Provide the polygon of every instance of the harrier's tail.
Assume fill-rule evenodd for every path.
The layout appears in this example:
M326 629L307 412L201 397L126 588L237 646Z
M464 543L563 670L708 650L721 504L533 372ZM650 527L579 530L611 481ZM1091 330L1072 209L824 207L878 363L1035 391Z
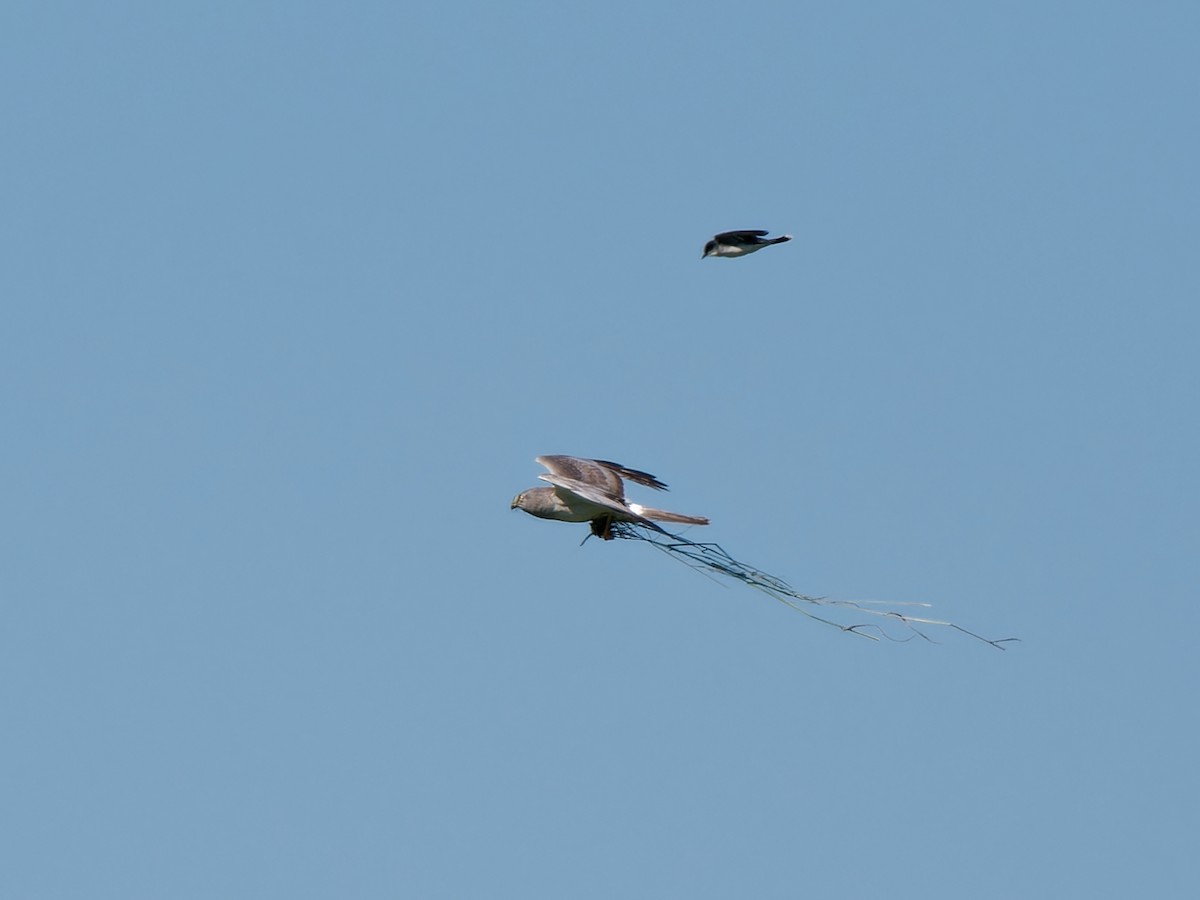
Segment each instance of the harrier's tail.
M708 525L710 520L706 517L689 516L662 510L644 507L637 504L629 504L629 508L638 515L647 519L678 524L699 525Z

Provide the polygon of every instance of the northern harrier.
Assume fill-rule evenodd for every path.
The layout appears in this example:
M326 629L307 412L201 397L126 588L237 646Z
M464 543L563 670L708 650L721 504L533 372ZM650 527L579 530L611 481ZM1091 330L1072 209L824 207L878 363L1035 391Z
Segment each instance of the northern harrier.
M705 244L702 259L710 256L731 258L743 256L768 246L792 240L790 234L771 239L764 238L769 232L765 230L741 230L719 233Z
M531 488L520 493L512 501L511 508L519 508L536 517L571 522L591 522L591 533L607 541L613 539L612 526L614 522L632 523L665 533L654 521L693 525L708 525L708 518L683 515L627 502L624 495L622 478L658 490L665 490L667 486L654 476L644 472L627 468L617 463L562 455L538 456L535 461L547 468L549 472L538 477L554 487Z
M519 493L510 505L537 517L570 522L590 522L592 534L609 541L615 538L642 541L704 573L736 580L760 591L807 617L840 630L875 639L907 640L891 636L884 626L891 623L929 640L921 629L926 626L941 626L956 630L1000 649L1013 637L993 641L950 622L881 607L878 601L841 601L801 594L783 580L736 560L718 544L697 542L661 528L656 521L690 525L707 525L710 520L641 506L625 501L623 479L661 491L667 486L652 475L608 461L558 455L538 456L535 460L549 470L539 477L553 487L532 488ZM927 603L901 603L885 605L927 607Z

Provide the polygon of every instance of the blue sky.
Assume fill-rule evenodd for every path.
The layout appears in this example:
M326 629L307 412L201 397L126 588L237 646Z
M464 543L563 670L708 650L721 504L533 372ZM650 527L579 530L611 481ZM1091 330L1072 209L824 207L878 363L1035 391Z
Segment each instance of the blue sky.
M0 11L2 378L0 741L0 893L17 898L403 897L1192 896L1197 809L1197 400L1200 16L1193 4L754 3L623 4L15 3ZM633 499L712 518L701 536L813 595L933 602L933 612L993 637L1021 636L1005 653L945 632L938 644L869 642L819 626L741 585L721 586L634 542L578 544L586 530L511 512L510 497L535 483L543 452L605 457L658 474L672 493ZM796 239L743 260L699 260L705 239L730 228L768 228Z

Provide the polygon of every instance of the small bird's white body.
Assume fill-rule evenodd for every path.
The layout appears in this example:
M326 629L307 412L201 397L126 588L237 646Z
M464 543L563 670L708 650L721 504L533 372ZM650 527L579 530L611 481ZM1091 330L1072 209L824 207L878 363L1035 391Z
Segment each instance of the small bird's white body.
M717 244L717 248L707 254L707 256L728 258L739 257L757 251L767 244L745 245Z

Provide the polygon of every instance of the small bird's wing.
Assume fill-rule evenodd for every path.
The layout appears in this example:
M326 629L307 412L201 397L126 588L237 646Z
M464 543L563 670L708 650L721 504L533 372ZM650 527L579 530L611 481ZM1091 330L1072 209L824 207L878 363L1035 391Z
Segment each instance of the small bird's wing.
M609 498L623 504L624 493L620 476L610 465L606 465L594 460L563 455L538 456L535 461L545 467L551 475L590 485L594 491L600 491ZM538 476L553 484L557 483L546 476Z
M768 234L768 230L737 230L717 234L714 239L720 243L727 243L743 241L748 241L755 238L764 236Z

